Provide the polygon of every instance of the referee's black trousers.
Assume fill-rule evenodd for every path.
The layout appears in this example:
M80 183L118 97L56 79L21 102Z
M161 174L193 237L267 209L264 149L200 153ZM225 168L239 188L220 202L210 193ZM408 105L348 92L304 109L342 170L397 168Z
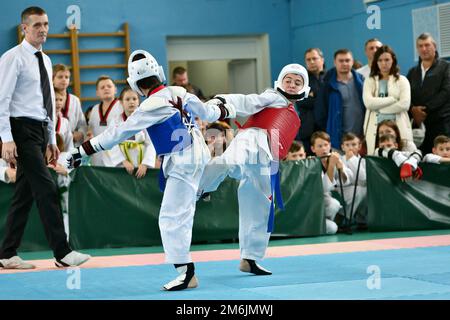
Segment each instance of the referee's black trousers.
M60 259L67 255L71 250L67 242L59 200L58 189L46 165L45 155L48 142L48 133L46 123L23 118L11 118L11 128L13 137L18 153L15 191L6 222L4 239L0 251L0 258L5 259L16 256L21 242L32 205L35 200L48 242L54 254L55 258Z

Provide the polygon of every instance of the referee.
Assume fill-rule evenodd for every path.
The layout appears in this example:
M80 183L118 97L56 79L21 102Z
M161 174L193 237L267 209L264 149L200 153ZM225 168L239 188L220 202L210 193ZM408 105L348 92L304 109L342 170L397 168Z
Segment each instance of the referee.
M0 250L0 267L8 269L33 269L35 266L22 260L17 254L33 201L35 200L48 242L54 254L56 267L77 266L87 261L91 256L71 250L67 241L58 199L57 187L47 167L46 156L53 162L58 159L59 153L56 143L54 120L55 119L54 94L52 82L52 64L50 58L42 52L42 45L46 40L49 27L47 13L39 7L29 7L22 12L21 21L25 38L22 43L7 51L0 59L0 137L3 143L1 156L6 161L17 166L17 176L14 194L7 218L4 238Z

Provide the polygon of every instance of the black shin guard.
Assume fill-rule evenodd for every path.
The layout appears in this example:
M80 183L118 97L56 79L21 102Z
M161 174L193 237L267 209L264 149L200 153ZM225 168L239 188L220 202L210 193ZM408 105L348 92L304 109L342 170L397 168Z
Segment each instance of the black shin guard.
M254 274L257 275L270 275L273 273L263 268L257 264L256 264L255 260L247 259L242 259L244 260L249 264L250 268L249 272Z
M177 278L165 285L164 284L164 289L168 291L177 291L186 289L190 286L189 285L195 274L195 268L193 263L191 262L192 263L182 264L174 264L175 267L178 273L180 273L180 274ZM196 281L195 284L191 284L192 288L197 286L197 285Z

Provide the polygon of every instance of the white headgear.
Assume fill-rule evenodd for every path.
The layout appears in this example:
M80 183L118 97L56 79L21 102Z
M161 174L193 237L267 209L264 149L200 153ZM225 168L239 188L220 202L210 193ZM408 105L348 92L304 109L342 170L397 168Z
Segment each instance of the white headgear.
M157 62L155 58L148 52L144 50L136 50L131 53L128 62L128 71L129 77L126 79L132 89L142 96L146 96L140 89L137 85L137 82L142 79L153 76L156 76L162 83L166 80L163 69ZM145 58L134 61L133 62L133 58L139 54L145 55Z
M279 74L278 78L274 83L274 88L280 90L284 92L284 91L282 87L282 82L284 78L287 74L295 74L300 75L303 79L304 84L303 87L296 95L301 95L305 97L308 97L310 89L309 84L309 79L307 70L301 65L299 64L289 64L284 67L283 68Z

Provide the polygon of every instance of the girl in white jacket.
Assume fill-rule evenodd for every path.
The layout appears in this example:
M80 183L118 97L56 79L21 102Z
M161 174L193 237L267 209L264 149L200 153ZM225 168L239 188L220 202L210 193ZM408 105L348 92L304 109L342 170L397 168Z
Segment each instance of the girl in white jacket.
M373 155L376 147L375 145L377 125L384 120L390 120L395 121L400 130L401 137L406 140L413 142L412 128L408 114L411 99L410 86L409 82L406 77L399 74L396 55L390 47L385 45L378 49L375 54L371 69L370 77L365 80L363 90L363 100L367 110L364 123L364 131L367 143L367 155Z

